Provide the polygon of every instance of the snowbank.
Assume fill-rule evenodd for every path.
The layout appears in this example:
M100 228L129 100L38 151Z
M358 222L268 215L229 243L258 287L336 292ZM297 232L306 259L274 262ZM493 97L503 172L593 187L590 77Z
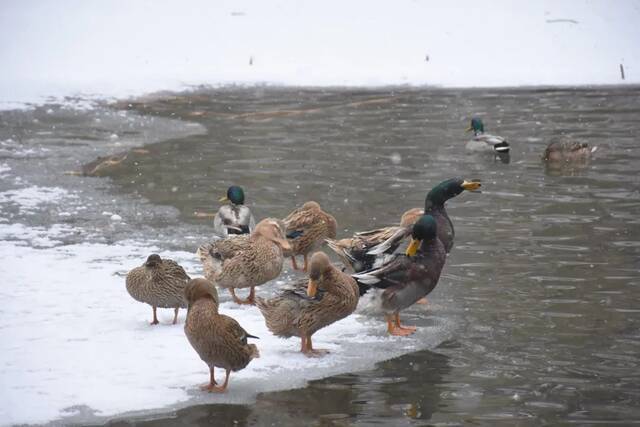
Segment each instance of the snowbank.
M457 86L568 85L640 83L640 60L637 43L640 38L640 5L632 0L612 2L605 0L542 1L532 2L462 0L454 2L432 1L286 1L138 1L89 2L73 0L62 3L51 0L38 2L15 0L3 4L0 20L0 96L5 108L15 107L15 102L40 100L47 96L62 96L81 92L86 96L127 96L162 89L177 89L194 84L266 83L293 85L394 85L399 84ZM625 67L626 81L621 80L619 64Z

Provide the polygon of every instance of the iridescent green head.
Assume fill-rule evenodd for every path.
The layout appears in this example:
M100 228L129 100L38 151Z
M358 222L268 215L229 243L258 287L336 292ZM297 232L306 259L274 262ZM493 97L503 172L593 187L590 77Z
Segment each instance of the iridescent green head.
M412 231L412 239L405 253L408 256L414 256L417 252L422 242L432 240L437 237L437 224L435 219L430 215L422 215L413 226Z
M481 185L480 180L476 179L466 180L460 177L456 177L443 181L431 189L431 190L427 195L425 201L425 212L429 212L433 207L443 207L445 202L463 192L464 190L477 192Z
M475 135L479 134L480 133L484 133L484 125L481 119L476 117L471 119L470 125L466 130L467 132L472 131L473 131Z
M245 195L243 189L239 186L234 185L228 188L226 197L221 198L219 201L229 201L236 205L240 205L244 204Z

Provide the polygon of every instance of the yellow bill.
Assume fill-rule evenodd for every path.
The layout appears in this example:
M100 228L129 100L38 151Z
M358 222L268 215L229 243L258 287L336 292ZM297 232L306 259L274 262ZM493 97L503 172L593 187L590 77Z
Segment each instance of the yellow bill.
M221 202L225 202L229 201L228 197L224 196L225 197L222 197L218 200Z
M461 185L464 189L470 191L474 191L480 188L481 187L481 183L477 180L464 180L462 184Z
M414 256L417 252L420 246L422 240L412 239L411 242L407 248L405 254L408 256Z
M315 296L317 292L317 284L314 280L310 279L309 278L307 290L307 295L312 298L315 297Z
M474 127L470 126L466 129L465 128L465 132L469 132L473 130L473 128Z

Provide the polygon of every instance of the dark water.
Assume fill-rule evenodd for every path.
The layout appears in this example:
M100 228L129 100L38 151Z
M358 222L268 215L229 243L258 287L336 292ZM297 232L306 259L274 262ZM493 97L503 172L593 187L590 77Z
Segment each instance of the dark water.
M196 406L147 422L151 425L479 425L640 424L640 175L640 88L615 88L532 90L423 90L395 89L367 90L304 90L269 88L204 90L188 94L160 96L109 107L108 112L122 107L137 124L130 130L134 146L145 148L106 173L110 179L58 177L64 185L91 186L126 199L131 207L146 213L126 230L99 231L102 238L117 240L149 231L170 246L192 250L196 236L210 231L209 221L193 217L193 211L212 211L230 183L243 185L256 217L283 216L295 206L313 198L338 219L340 237L356 231L397 222L404 209L422 205L426 192L441 180L457 175L483 179L483 194L463 194L447 204L458 235L439 285L429 299L440 315L458 319L454 338L429 351L417 352L379 364L374 370L347 374L313 382L303 389L258 395L256 404ZM558 138L569 138L600 147L588 167L558 171L545 169L539 160L547 143ZM464 130L471 115L482 116L489 131L506 137L512 144L511 162L506 164L489 157L466 154ZM164 142L141 138L140 121L167 118L199 123L198 132L167 130ZM75 166L99 156L88 148L72 150L65 144L57 168ZM81 114L77 128L89 133L95 112ZM148 424L142 419L113 420L112 425Z

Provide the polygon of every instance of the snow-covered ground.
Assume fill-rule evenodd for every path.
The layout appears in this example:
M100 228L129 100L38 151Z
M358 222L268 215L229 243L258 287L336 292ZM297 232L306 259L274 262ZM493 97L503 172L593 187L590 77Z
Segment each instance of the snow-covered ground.
M0 424L41 423L74 415L76 422L133 411L140 412L190 405L195 403L250 402L259 392L301 387L309 380L373 367L376 362L420 349L433 348L450 336L452 321L438 316L437 308L429 307L428 325L411 338L387 337L383 320L354 314L314 335L314 346L331 350L331 355L310 361L299 353L299 339L282 340L269 334L258 308L233 305L224 292L221 311L237 319L248 331L260 337L256 342L262 355L241 372L232 374L228 392L222 396L201 392L197 386L207 381L208 369L189 345L183 333L185 310L181 311L178 325L171 325L172 310L159 310L160 325L150 326L151 308L132 299L125 290L125 275L128 270L142 263L147 254L156 252L179 261L194 278L203 274L194 254L186 252L168 252L144 242L126 241L115 244L93 243L64 244L66 237L80 231L70 226L55 224L49 227L30 227L23 224L1 222L0 230L0 275L3 284L0 294L0 380L3 389L0 404ZM60 192L58 188L26 187L22 190L0 193L0 208L9 204L27 213L55 202L52 196ZM286 277L259 290L259 294L276 289ZM63 203L70 194L62 194L57 202Z
M265 1L127 1L91 2L72 0L63 2L8 0L0 5L0 94L3 108L13 108L21 102L41 101L43 97L82 94L86 96L127 96L158 90L177 89L196 84L264 83L294 85L434 85L464 87L479 86L615 84L640 82L640 25L640 3L634 0L494 1L461 0L453 2L404 0L394 1L303 1L287 0ZM624 65L626 80L621 80L620 64Z

